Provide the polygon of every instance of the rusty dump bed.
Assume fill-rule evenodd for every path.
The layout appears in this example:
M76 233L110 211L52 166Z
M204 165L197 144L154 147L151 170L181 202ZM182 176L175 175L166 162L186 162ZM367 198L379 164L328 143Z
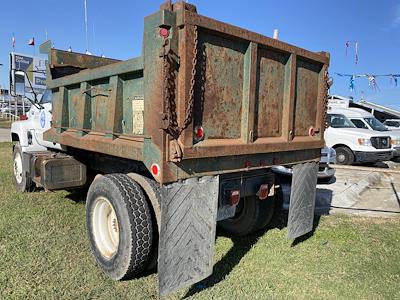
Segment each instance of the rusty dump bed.
M164 4L158 12L145 18L142 56L131 60L120 61L49 49L48 86L53 92L53 127L44 135L47 140L68 146L130 159L144 163L149 170L156 165L160 167L155 179L162 183L172 182L179 179L210 174L218 174L319 159L321 149L324 145L323 135L326 92L326 80L329 55L323 52L315 53L224 23L197 14L195 6L180 2L173 5Z

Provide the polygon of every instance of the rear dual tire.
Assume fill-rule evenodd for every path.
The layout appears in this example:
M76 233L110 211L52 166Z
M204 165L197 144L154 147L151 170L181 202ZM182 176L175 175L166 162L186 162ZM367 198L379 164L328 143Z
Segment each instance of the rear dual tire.
M153 242L153 225L151 211L150 207L140 186L128 176L124 174L109 174L111 175L100 176L95 179L89 189L86 204L86 222L88 234L91 245L92 251L97 263L106 274L111 278L115 280L125 280L135 277L145 270L152 256Z
M220 221L218 225L221 230L225 232L234 236L244 236L256 232L265 228L271 221L274 212L275 202L274 197L269 197L264 200L260 200L257 196L253 196L244 198L241 198L239 203L236 208L236 212L235 216L229 219L224 220Z

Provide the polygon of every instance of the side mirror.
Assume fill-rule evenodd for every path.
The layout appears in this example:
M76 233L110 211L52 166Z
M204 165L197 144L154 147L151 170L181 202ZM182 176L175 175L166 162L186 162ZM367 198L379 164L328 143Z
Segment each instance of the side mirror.
M14 95L12 96L25 96L25 73L22 71L14 71L14 91L13 89Z

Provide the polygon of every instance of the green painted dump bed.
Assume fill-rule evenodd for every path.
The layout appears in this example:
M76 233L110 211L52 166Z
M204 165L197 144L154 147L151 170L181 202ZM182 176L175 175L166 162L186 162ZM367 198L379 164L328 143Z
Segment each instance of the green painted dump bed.
M218 174L319 159L320 149L325 145L323 140L325 103L327 90L326 81L329 55L323 52L315 53L224 23L197 14L195 6L180 2L173 5L165 4L156 13L145 18L142 56L128 61L120 61L49 49L48 86L53 92L53 126L44 136L48 140L72 147L143 162L149 170L156 165L161 168L155 179L163 184L185 178L210 174Z

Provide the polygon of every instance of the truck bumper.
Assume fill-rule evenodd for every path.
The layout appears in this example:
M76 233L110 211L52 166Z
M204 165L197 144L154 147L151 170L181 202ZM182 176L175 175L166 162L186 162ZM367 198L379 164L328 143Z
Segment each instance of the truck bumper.
M320 163L319 166L317 176L318 179L323 179L328 178L334 176L335 172L335 169L330 167L329 166L329 165L322 163ZM273 171L276 173L284 175L291 176L293 175L293 169L289 167L282 166L278 166L276 167L272 167Z
M319 167L317 175L318 180L319 179L324 179L328 178L333 177L335 173L335 169L330 167L326 164L320 164Z
M399 157L400 155L400 147L394 147L393 150L393 157Z
M355 156L355 161L358 162L372 162L385 161L389 160L393 158L393 151L375 152L356 152L358 151L354 152Z

